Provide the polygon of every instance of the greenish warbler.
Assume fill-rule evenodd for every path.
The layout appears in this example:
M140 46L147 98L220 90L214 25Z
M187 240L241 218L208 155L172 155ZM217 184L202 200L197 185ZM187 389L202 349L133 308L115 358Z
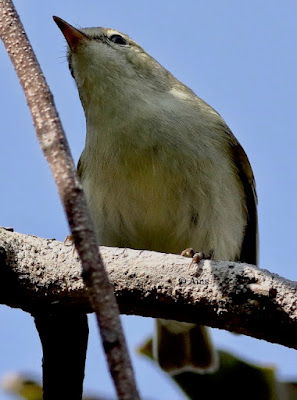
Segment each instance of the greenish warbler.
M97 28L76 29L58 17L53 17L69 45L68 54L69 66L76 83L85 114L87 130L86 141L78 166L78 172L81 178L100 245L126 247L172 253L179 253L189 247L205 252L215 248L216 259L257 263L257 203L253 173L246 154L220 115L163 67L128 36L113 29ZM157 320L155 353L161 367L172 374L185 370L205 371L214 369L216 358L206 327L172 321Z

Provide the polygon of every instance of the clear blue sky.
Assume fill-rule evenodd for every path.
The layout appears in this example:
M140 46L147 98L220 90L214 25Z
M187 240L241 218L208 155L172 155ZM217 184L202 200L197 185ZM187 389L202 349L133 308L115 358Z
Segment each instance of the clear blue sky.
M293 280L297 280L296 262L296 213L297 182L296 163L297 63L297 4L295 0L283 2L270 0L186 1L152 0L144 2L114 0L110 2L96 1L31 1L15 0L16 5L51 89L76 162L84 145L85 126L83 113L74 83L67 69L64 39L52 20L52 15L57 15L77 26L106 26L115 28L127 33L176 76L216 109L226 121L247 152L255 173L259 200L260 249L260 266ZM19 232L63 240L69 232L51 175L39 148L25 99L5 50L1 44L0 53L0 78L1 130L0 167L1 185L0 208L0 225L13 227ZM0 377L7 371L26 371L40 377L41 350L31 317L20 311L0 306ZM236 336L224 331L212 330L215 344L253 362L277 366L279 378L297 379L297 353L293 350L242 336ZM123 322L126 330L142 396L151 399L183 399L182 394L167 380L165 375L151 367L150 363L137 357L133 349L154 330L152 319L124 317ZM84 389L96 393L114 394L104 363L95 325L91 322L91 335ZM0 393L0 400L11 398Z

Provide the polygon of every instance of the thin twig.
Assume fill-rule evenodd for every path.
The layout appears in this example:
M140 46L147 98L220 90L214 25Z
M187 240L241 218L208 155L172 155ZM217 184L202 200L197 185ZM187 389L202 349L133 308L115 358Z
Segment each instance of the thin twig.
M66 138L53 101L53 97L47 85L37 60L13 4L11 0L0 0L0 34L9 55L22 85L31 111L38 139L49 164L55 179L61 199L65 209L75 245L82 261L82 276L87 287L92 307L96 314L111 373L120 399L139 399L132 368L120 322L118 307L106 272L97 245L92 224L88 215L86 203L82 188L77 176Z

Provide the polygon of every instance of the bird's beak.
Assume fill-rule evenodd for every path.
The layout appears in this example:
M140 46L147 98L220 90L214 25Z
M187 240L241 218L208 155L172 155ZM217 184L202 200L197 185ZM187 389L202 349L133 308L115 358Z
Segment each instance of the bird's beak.
M82 41L89 40L88 36L87 36L83 33L62 19L56 16L53 16L53 18L56 23L62 32L64 36L68 43L69 46L73 51Z

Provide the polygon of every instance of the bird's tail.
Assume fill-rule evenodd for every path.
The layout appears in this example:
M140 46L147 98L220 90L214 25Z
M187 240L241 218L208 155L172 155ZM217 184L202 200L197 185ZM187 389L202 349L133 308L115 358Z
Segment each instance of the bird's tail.
M217 367L217 355L212 345L208 329L204 326L168 320L156 319L156 334L154 340L154 354L159 363L160 367L165 371L171 374L175 374L187 371L200 372L198 373L213 372Z

